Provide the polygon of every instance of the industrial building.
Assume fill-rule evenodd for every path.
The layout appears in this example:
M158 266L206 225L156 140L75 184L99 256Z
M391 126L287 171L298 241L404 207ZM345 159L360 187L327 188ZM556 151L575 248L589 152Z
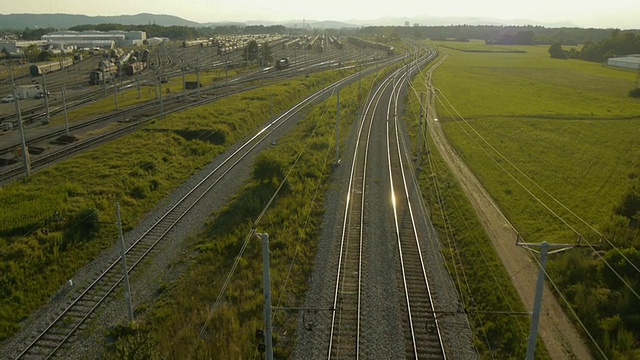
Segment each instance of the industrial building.
M640 54L635 54L631 55L627 55L622 57L609 58L607 62L609 66L619 67L621 68L636 69L634 70L640 69Z
M146 32L140 31L120 31L114 30L109 32L91 31L85 31L81 32L71 31L64 31L56 32L42 36L40 40L44 40L49 44L53 46L82 48L89 47L89 48L98 47L102 48L115 46L120 47L142 45L146 37Z

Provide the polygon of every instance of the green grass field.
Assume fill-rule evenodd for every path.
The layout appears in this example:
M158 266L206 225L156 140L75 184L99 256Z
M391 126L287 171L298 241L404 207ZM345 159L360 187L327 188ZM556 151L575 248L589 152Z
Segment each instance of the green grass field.
M433 81L437 91L437 113L449 140L476 175L526 242L576 243L579 237L596 246L603 240L602 247L572 251L550 257L549 275L596 341L585 340L595 354L618 359L634 359L639 355L637 341L640 325L635 312L640 302L633 292L638 293L637 269L640 263L637 216L622 216L619 209L623 203L634 210L634 200L640 186L640 101L629 97L628 93L634 86L636 72L607 67L601 64L575 60L551 60L546 46L516 46L527 53L472 53L443 48L450 56L434 74ZM594 256L594 250L603 250L603 257Z
M438 90L438 114L450 139L520 231L532 241L545 240L571 242L576 238L567 235L567 228L512 179L512 175L563 217L569 215L489 147L487 142L536 183L592 225L602 225L626 191L630 174L634 173L640 153L640 101L627 97L635 78L635 73L577 60L554 60L549 57L544 46L526 47L527 54L502 54L450 52L450 56L434 74L433 81ZM570 223L580 227L579 221L571 218ZM582 227L580 232L587 236L588 232Z

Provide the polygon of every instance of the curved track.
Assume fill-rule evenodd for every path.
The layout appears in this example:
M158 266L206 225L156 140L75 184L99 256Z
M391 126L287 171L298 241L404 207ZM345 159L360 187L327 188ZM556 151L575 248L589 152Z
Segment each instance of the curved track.
M361 344L362 323L367 321L367 314L361 311L362 281L364 272L363 263L363 253L366 249L365 218L365 201L368 159L372 130L379 107L386 107L386 136L387 161L390 181L389 188L392 195L392 212L400 263L398 267L399 281L406 311L402 320L406 358L417 359L446 359L445 352L433 304L409 194L410 190L404 164L409 162L409 155L405 148L398 126L399 99L403 88L415 70L434 58L435 52L430 52L422 58L398 70L382 81L367 103L359 128L354 158L351 169L347 199L345 207L334 294L328 353L328 359L357 359L363 356L361 350L366 344Z
M406 85L407 76L395 84L388 108L387 121L387 151L395 231L399 252L401 274L406 310L406 316L403 320L403 325L405 329L405 346L407 358L424 359L442 359L446 358L438 322L433 304L433 300L424 261L410 196L411 191L407 179L411 176L406 173L405 164L410 163L410 156L405 147L401 146L402 140L397 116L399 109L398 105L402 87Z

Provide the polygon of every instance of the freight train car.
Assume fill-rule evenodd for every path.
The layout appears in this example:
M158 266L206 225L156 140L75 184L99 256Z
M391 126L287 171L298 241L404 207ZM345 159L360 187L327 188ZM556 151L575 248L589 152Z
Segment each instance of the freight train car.
M202 47L206 47L210 45L210 40L208 39L204 39L200 40L196 39L197 40L186 40L182 42L182 48L191 47L197 46Z
M92 85L96 85L104 83L108 83L113 77L115 77L118 72L118 67L112 62L108 60L102 60L98 65L97 69L91 72L89 78L89 83Z
M394 47L392 46L387 45L354 37L348 37L348 40L355 45L359 47L366 48L368 48L367 47L385 51L388 55L393 55L394 53Z
M124 70L125 74L130 76L138 73L145 69L145 65L147 64L140 61L136 61L134 62L130 62L124 66Z
M37 76L60 70L73 64L73 58L64 58L64 59L53 61L38 65L31 65L29 69L32 76Z

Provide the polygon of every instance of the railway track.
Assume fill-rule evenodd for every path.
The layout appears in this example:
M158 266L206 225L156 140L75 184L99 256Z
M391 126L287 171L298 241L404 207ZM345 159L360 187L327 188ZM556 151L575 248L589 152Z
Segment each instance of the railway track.
M96 145L101 144L133 131L142 123L156 117L155 115L146 115L150 113L157 114L160 100L152 100L129 109L104 115L70 126L70 132L76 131L98 124L127 116L129 118L137 118L136 124L124 125L97 136L52 152L32 157L31 165L32 169L38 169L51 162L79 152ZM264 86L283 78L296 77L311 71L319 71L334 67L340 62L334 58L330 58L318 66L311 64L297 68L292 67L283 71L270 71L262 73L252 73L237 78L230 82L229 86L218 85L201 92L204 98L196 101L182 102L180 97L171 97L163 102L163 110L165 114L184 110L190 107L204 105L217 100L222 97L253 89L259 86ZM66 133L63 128L49 133L30 138L25 142L28 146L54 139ZM21 164L13 164L0 173L0 183L14 178L20 175L23 171ZM16 148L20 144L12 144L0 149L0 154L6 154ZM263 80L263 84L257 85L251 84L256 80ZM194 94L193 90L187 94ZM92 97L84 101L91 101ZM353 60L350 56L347 60Z
M401 87L406 86L407 76L394 85L388 108L387 121L387 148L389 171L390 187L392 191L392 203L396 238L399 251L401 282L403 288L406 311L406 315L403 319L403 323L405 338L406 357L418 359L446 359L440 328L433 304L433 300L426 270L413 208L410 199L410 186L407 179L410 177L404 164L410 164L410 154L402 142L397 114L399 109L398 104L401 93Z
M237 165L253 152L256 147L263 141L270 141L271 133L283 125L305 107L327 96L335 89L355 80L357 75L352 75L329 86L310 96L288 111L265 126L226 158L168 210L158 220L127 248L125 255L129 273L133 272L170 232L207 193L225 176ZM65 349L76 334L100 307L116 290L124 278L120 264L122 258L118 257L107 268L46 327L36 336L28 341L28 345L14 359L48 359L55 356Z
M399 98L410 74L421 65L432 59L435 54L431 53L413 64L408 68L401 68L383 80L367 103L359 127L349 181L347 199L345 207L333 301L333 309L328 350L328 359L357 359L364 355L362 349L367 346L361 336L368 316L361 307L363 282L363 276L368 269L363 263L363 252L367 251L367 226L365 212L366 206L367 183L376 180L367 178L372 129L379 126L381 110L386 106L386 151L390 183L388 188L392 194L392 208L394 229L399 255L398 275L405 306L405 314L402 320L406 359L446 359L431 295L409 194L410 192L404 165L409 160L409 155L401 144L397 118ZM375 197L379 194L369 194Z

